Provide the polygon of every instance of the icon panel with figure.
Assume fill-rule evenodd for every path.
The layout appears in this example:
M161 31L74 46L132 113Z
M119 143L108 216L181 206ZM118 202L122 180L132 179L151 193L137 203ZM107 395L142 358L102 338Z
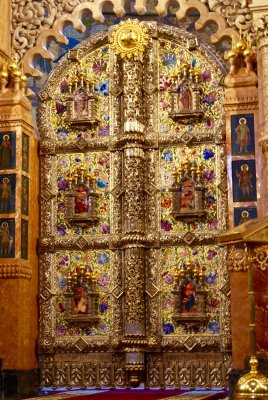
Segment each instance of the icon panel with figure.
M255 160L236 160L232 162L232 167L233 189L233 202L244 202L255 201L257 200L256 183L256 171Z
M14 132L0 132L0 170L4 170L13 169L16 167L16 133Z
M15 219L0 219L0 258L14 258L15 256Z
M231 115L231 128L232 150L232 155L251 155L255 154L254 131L254 114L245 114L241 115Z

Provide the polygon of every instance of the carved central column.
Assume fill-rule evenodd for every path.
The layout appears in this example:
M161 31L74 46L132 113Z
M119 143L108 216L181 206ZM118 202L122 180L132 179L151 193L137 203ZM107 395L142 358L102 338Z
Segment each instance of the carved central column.
M126 245L125 254L125 322L126 352L126 359L127 367L130 372L130 382L134 385L139 383L139 374L144 368L144 354L142 350L137 348L140 342L137 338L145 335L145 314L144 291L145 284L144 261L144 249L141 242L144 234L144 176L145 170L144 165L145 161L143 148L141 143L143 138L142 80L142 62L134 60L125 60L123 66L124 110L124 132L125 140L123 177L124 185L124 211L125 219L123 228Z
M122 238L124 245L124 307L125 321L123 342L126 355L126 368L129 372L129 381L132 386L137 386L142 379L142 374L145 368L144 360L145 332L145 265L144 254L145 212L144 208L145 200L144 188L145 176L144 131L143 82L143 63L142 59L143 49L147 43L147 35L145 26L137 21L128 20L115 29L113 36L113 45L115 52L122 58L121 62L123 98L123 130L120 140L123 151L123 211L124 219L122 227Z

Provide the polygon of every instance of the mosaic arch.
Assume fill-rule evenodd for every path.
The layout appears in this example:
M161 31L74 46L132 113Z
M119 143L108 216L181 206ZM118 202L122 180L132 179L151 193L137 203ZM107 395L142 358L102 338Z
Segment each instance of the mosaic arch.
M215 236L226 229L227 213L224 116L223 111L223 88L219 85L224 66L210 48L185 31L148 21L144 23L148 32L148 46L142 61L135 62L131 68L116 56L109 43L107 29L82 42L59 61L39 95L38 128L40 135L41 190L40 293L41 324L39 341L42 386L103 386L128 386L133 379L133 360L138 364L148 387L188 387L201 386L226 387L230 360L230 300L225 248L219 248L215 243ZM171 118L172 99L171 77L175 67L184 63L198 69L200 78L200 110L202 118L191 115L185 123ZM186 164L191 166L193 174L197 170L202 183L202 199L205 212L201 215L193 214L184 218L174 218L171 190L173 184L172 175ZM96 219L90 217L89 208L81 205L81 192L88 202L91 192L84 193L86 179L93 181L94 191L98 197ZM132 97L144 127L137 136L127 131L127 118L132 109L130 101ZM87 114L87 101L98 101L98 115ZM193 276L180 285L178 276L186 268L192 269ZM179 290L184 306L176 309L175 300ZM202 294L205 306L201 314L197 292ZM197 295L191 305L186 302L193 299L193 292ZM70 198L75 207L69 212ZM192 47L188 45L192 41L196 44Z

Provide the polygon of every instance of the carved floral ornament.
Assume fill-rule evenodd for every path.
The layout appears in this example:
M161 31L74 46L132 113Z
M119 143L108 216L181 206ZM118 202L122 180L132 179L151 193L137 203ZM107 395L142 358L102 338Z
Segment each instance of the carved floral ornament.
M248 269L248 257L247 253L243 247L239 247L232 245L230 248L228 258L228 264L229 270L234 272L245 271ZM254 267L258 268L264 271L266 271L268 267L268 245L264 245L254 248L252 256L253 258Z
M65 44L69 42L62 32L64 27L67 23L71 24L79 31L84 31L85 27L81 21L82 15L86 13L91 13L94 20L102 23L105 19L103 15L103 2L96 0L83 2L83 0L48 0L41 2L34 0L26 0L22 2L19 0L12 0L12 7L13 11L12 16L12 39L13 47L20 56L24 58L25 73L35 76L40 76L41 72L33 66L33 60L38 55L46 59L51 60L55 57L48 51L47 46L49 41L53 38L60 43ZM221 42L226 37L234 35L238 38L238 30L242 30L243 33L249 33L252 28L252 17L248 4L248 0L177 0L179 7L175 13L178 20L182 20L190 10L196 9L200 15L195 24L197 30L202 29L207 23L212 21L216 23L218 27L217 32L211 35L211 42L214 44ZM121 18L125 15L124 0L111 0L115 14ZM169 0L159 0L155 10L157 14L163 17L168 13ZM147 10L146 6L147 0L136 0L134 7L139 15L144 15Z

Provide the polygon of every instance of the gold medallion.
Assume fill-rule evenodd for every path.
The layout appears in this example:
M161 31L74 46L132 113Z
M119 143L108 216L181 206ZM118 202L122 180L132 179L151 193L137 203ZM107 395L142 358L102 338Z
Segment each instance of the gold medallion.
M142 23L137 20L128 19L127 21L122 22L114 28L111 38L111 46L115 53L119 55L122 58L129 58L140 59L148 43L148 32L146 26Z

